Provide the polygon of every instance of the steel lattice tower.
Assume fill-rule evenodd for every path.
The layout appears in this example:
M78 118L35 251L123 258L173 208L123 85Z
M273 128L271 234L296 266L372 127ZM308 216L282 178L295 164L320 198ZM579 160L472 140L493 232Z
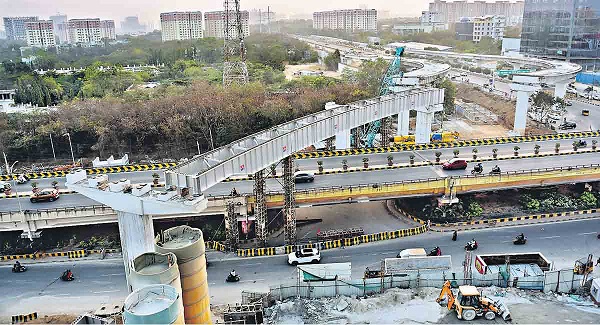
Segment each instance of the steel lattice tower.
M256 222L255 226L256 232L256 239L259 247L265 247L267 242L267 212L265 192L265 179L264 170L254 173L254 193L256 201L254 212L255 212Z
M248 81L248 72L246 64L246 48L244 42L245 33L242 24L242 18L240 10L240 0L224 0L224 7L223 20L224 24L223 73L223 85L226 87L234 83L241 84L246 84Z
M296 233L295 199L295 186L293 166L293 158L289 156L283 159L283 165L284 169L283 176L284 198L284 212L283 210L284 223L285 245L295 245L297 240Z

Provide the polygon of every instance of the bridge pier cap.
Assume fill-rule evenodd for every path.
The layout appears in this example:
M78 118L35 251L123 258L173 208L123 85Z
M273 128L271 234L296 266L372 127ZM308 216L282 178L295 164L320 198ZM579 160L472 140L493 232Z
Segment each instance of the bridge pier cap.
M69 189L77 192L104 205L110 206L113 210L138 215L166 215L182 213L193 213L202 211L207 208L208 200L202 195L186 195L186 191L181 188L171 188L164 190L157 191L152 189L150 183L144 184L132 184L128 179L121 179L118 181L109 182L107 175L99 175L88 178L86 174L85 170L76 170L66 175L66 185Z

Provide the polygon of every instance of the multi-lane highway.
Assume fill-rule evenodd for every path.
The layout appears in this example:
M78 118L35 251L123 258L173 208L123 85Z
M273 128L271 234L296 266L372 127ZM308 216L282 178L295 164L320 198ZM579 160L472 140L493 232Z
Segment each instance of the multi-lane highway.
M362 184L379 183L465 175L470 174L470 169L454 171L445 171L439 166L421 166L406 168L341 174L323 175L317 175L313 183L299 184L295 185L297 190L335 186L348 186ZM511 171L593 164L598 162L599 153L584 153L576 155L555 156L483 162L484 171L489 171L494 165L498 165L503 171ZM29 210L92 205L97 203L78 194L65 194L58 201L43 203L30 203L27 198L0 199L0 211L19 211L19 200L22 208ZM297 160L298 165L301 170L315 170L317 166L316 161L323 160L325 169L340 168L342 159L348 159L349 166L362 166L362 156L349 156L347 157L334 157L318 159L305 159ZM238 193L249 194L253 192L253 180L219 183L209 189L205 194L216 196L229 194L235 186ZM415 161L435 161L435 149L422 151L393 153L395 162L408 163L410 155L415 155ZM498 155L512 155L515 144L504 144L506 145L479 146L478 157L490 157L492 148L500 148ZM371 165L384 165L387 161L387 154L373 154L369 156ZM281 191L282 187L280 179L267 179L267 191ZM533 147L536 143L519 143L521 154L533 153ZM128 173L134 176L133 182L148 181L151 175L141 173ZM540 152L549 152L554 150L555 141L549 141L541 144ZM454 148L439 149L444 160L451 158ZM562 151L571 151L572 140L561 140ZM471 147L459 148L462 153L460 157L468 158L472 157ZM113 174L110 179L124 178L124 174ZM591 143L592 138L586 140Z
M323 263L352 262L352 278L360 278L365 267L377 268L382 258L394 257L401 249L419 247L430 249L434 246L440 246L444 254L452 256L453 268L458 275L462 274L463 246L465 241L476 238L481 248L475 253L529 252L539 251L555 263L557 268L572 267L575 260L592 253L597 257L600 253L600 240L596 239L596 234L600 229L600 219L487 229L459 233L459 240L452 243L450 233L438 233L430 232L422 235L322 252ZM20 274L11 273L8 265L1 266L0 271L3 275L0 288L0 315L7 314L27 313L33 311L44 312L80 312L96 308L100 303L121 300L126 296L123 262L120 258L104 261L72 261L64 263L32 264L27 272ZM209 252L208 257L212 265L208 269L208 281L213 304L233 303L239 301L241 291L267 291L270 286L295 282L296 272L294 267L287 265L285 256L278 256L255 258L230 258L218 252ZM54 281L66 267L72 269L77 279L71 283ZM224 278L234 268L243 280L236 284L225 283ZM529 238L525 246L514 246L511 241L513 237L522 232Z

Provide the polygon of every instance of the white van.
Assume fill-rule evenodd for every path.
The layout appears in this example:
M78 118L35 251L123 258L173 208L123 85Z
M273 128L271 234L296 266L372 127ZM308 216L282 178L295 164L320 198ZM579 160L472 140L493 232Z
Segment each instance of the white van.
M424 257L428 256L424 248L413 248L411 249L405 249L400 252L397 256L397 258L410 258L420 257Z

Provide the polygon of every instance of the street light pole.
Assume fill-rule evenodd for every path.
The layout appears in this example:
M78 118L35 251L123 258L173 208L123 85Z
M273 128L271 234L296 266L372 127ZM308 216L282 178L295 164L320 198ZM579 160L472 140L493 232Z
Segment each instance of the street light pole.
M56 160L55 150L54 146L51 132L49 135L51 144L52 151L55 162Z
M71 138L69 133L65 133L67 134L63 134L66 135L68 138L70 147L72 158L73 166L75 166L74 152L73 151L72 145Z

